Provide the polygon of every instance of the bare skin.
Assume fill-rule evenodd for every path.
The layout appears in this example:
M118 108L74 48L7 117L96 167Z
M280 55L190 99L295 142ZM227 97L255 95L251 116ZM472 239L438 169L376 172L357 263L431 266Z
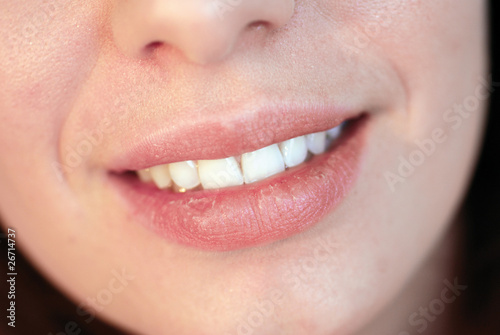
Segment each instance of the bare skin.
M475 162L484 119L487 96L485 2L480 0L346 1L306 0L226 1L224 9L214 10L212 0L45 1L2 1L0 77L0 211L5 226L16 228L20 245L36 266L79 305L126 330L146 334L236 334L263 301L274 301L272 310L258 326L251 327L254 334L311 334L320 335L413 333L419 328L408 323L409 315L441 293L444 280L453 281L458 274L439 265L457 248L450 227L465 192ZM266 101L283 97L321 101L329 97L374 111L359 178L340 206L321 220L313 229L271 244L224 253L197 250L167 241L134 222L105 181L109 173L108 158L141 131L195 122L199 106L211 106L215 118L236 109L255 99ZM61 175L53 163L62 163L67 151L78 146L84 134L105 127L103 140L71 171ZM95 299L122 268L127 273L126 285L105 305ZM312 257L321 240L331 246L312 270L303 263ZM429 333L445 334L448 319L444 316L429 324ZM425 263L435 279L423 283L417 275ZM411 171L403 176L399 171L402 158L412 162ZM418 161L422 142L434 144ZM444 240L453 241L441 253L437 247ZM384 311L396 309L403 312L382 318Z

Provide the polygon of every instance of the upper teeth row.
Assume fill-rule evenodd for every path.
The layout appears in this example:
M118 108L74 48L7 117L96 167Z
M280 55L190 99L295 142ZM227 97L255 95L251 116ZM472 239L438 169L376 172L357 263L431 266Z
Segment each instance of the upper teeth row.
M314 155L322 154L332 142L340 136L344 123L325 132L320 132L298 137L235 157L230 157L224 159L189 161L160 165L137 171L139 178L145 183L154 182L158 188L165 189L173 187L176 191L184 192L201 186L205 189L214 189L240 185L260 181L304 162L309 152Z

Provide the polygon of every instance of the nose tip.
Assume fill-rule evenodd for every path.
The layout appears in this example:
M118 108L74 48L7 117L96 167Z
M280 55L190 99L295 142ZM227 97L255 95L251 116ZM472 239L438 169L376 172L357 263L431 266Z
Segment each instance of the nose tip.
M239 40L250 34L255 34L256 29L250 29L255 26L268 31L278 29L286 24L292 16L294 11L294 0L289 0L130 0L118 4L114 12L113 24L113 32L116 43L124 53L130 56L137 56L145 54L149 49L168 46L179 51L188 59L193 62L203 64L220 61L230 54Z

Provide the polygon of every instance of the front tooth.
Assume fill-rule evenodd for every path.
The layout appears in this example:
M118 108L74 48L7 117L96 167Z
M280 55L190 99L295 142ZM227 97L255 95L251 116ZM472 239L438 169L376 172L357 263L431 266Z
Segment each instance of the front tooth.
M242 185L244 181L241 170L235 158L231 156L230 158L214 160L202 160L198 161L198 169L201 182L204 189L214 189Z
M338 125L338 126L331 129L327 131L327 135L330 140L334 140L338 138L341 135L344 124L343 122L342 124Z
M158 188L163 189L169 188L172 184L171 176L170 175L169 171L169 167L166 163L165 165L160 165L150 168L150 173L153 180L157 186Z
M153 181L151 174L150 169L144 169L142 170L138 170L137 173L140 180L145 183L149 183L149 182Z
M245 183L251 183L259 181L276 174L284 171L285 167L283 157L277 144L274 144L267 147L248 153L242 155L241 161Z
M319 133L315 133L307 135L306 136L306 140L307 146L310 152L317 155L323 153L326 149L326 132L317 132Z
M172 180L174 181L176 185L187 190L192 189L196 187L200 184L200 181L196 165L196 163L192 161L185 161L183 162L173 163L169 164L169 169Z
M307 156L307 152L308 150L305 137L304 136L300 136L280 143L279 147L283 156L284 162L287 167L293 167L298 165L304 162Z

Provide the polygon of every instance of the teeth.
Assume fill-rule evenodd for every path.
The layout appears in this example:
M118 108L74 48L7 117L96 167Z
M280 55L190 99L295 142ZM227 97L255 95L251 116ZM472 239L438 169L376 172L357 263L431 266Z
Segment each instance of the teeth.
M306 160L308 149L306 144L306 140L304 136L300 136L283 142L282 141L279 145L284 161L285 165L288 167L293 167L302 164Z
M326 132L327 135L330 140L334 140L340 137L341 134L344 126L344 123L343 123L338 126L331 129Z
M281 172L285 171L285 167L282 155L277 144L272 145L249 153L243 154L241 160L245 183L251 183L259 181Z
M154 167L150 168L150 173L153 180L155 184L156 184L158 188L163 189L169 188L172 184L172 180L170 174L168 165L159 165Z
M326 139L326 132L317 132L319 133L315 133L307 135L306 136L306 143L308 148L310 152L316 155L323 153L326 149L327 140Z
M205 189L215 189L242 185L256 182L282 172L286 169L302 164L308 158L308 151L315 155L324 153L331 143L341 136L345 122L329 130L298 137L251 152L243 154L242 156L213 160L188 161L161 165L137 171L137 175L142 182L147 183L153 182L160 189L166 189L170 188L175 191L182 192L196 188L200 185Z
M184 161L186 162L181 162L169 164L169 168L170 174L172 179L178 187L188 190L197 187L200 183L200 181L196 165L196 163L192 161Z
M214 189L242 185L244 181L241 170L234 156L229 158L216 160L202 160L198 161L198 170L201 183L204 189Z
M147 183L154 181L151 175L150 169L144 169L142 170L137 171L139 178L142 182Z

